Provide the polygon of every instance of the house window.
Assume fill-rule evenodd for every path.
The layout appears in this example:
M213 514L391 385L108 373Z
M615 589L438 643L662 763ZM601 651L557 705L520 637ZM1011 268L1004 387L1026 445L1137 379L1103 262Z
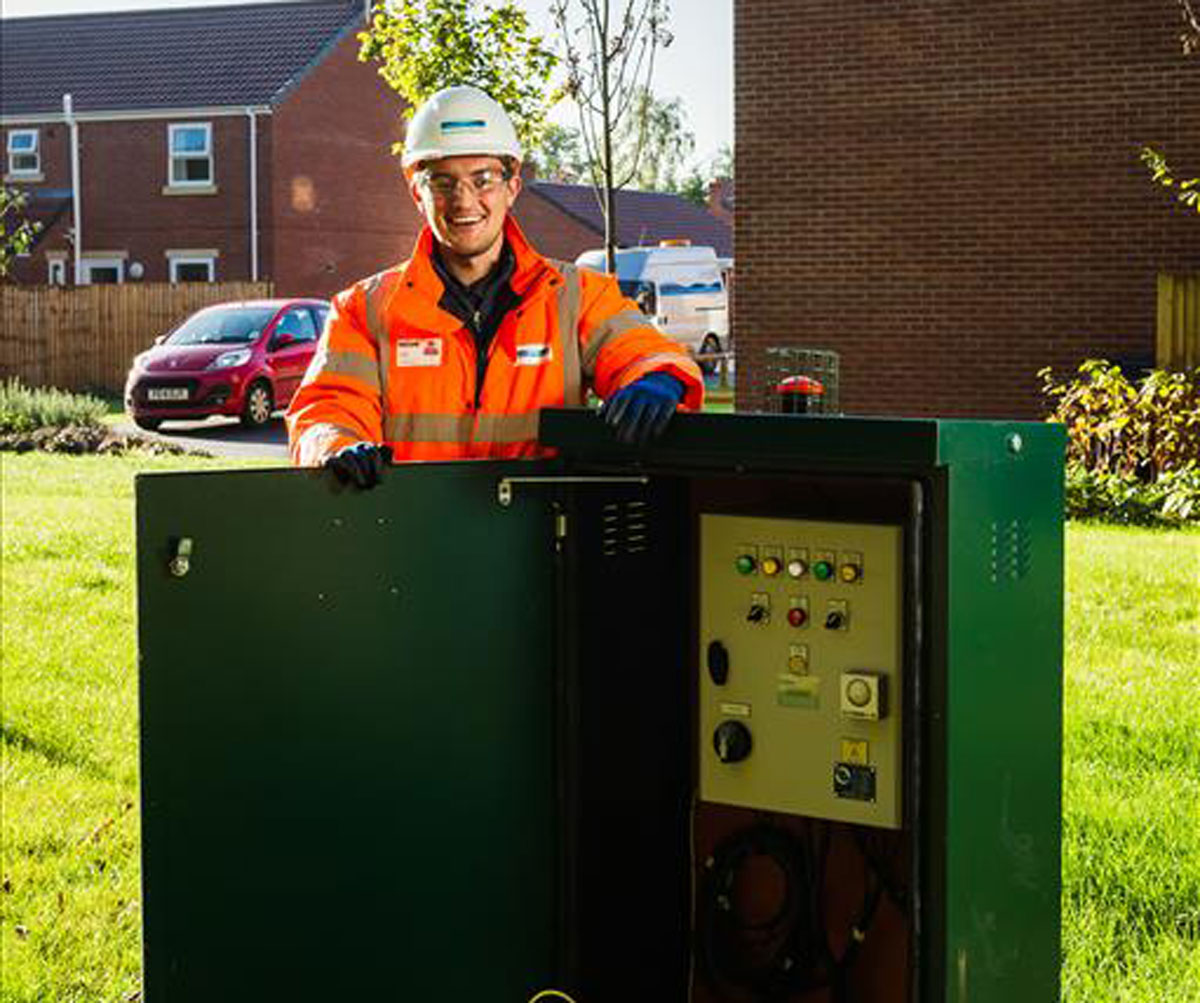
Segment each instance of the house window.
M48 260L48 268L47 281L49 285L66 285L66 261L60 258Z
M205 256L171 256L169 260L170 282L174 283L189 282L215 282L215 261L213 257Z
M40 175L39 133L37 129L17 129L9 131L7 139L8 171L9 175L16 177L24 175Z
M211 123L196 123L192 124L168 124L170 153L169 182L171 186L207 186L213 183Z
M95 258L82 260L82 283L87 284L119 284L123 282L124 260L117 258Z

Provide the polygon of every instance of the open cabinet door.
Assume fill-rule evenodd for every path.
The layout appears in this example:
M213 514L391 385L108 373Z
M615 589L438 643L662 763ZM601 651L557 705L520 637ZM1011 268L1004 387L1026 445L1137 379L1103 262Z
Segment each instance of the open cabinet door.
M150 1003L467 999L524 1000L554 980L557 854L553 709L554 609L553 521L544 493L521 492L506 507L497 504L497 483L504 475L546 472L548 463L486 463L397 466L374 492L337 489L326 475L289 470L147 475L137 481L145 995Z

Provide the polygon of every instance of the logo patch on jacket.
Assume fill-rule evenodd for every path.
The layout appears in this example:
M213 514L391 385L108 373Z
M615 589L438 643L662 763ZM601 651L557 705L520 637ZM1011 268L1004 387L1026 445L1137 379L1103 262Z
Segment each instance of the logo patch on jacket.
M532 366L545 364L550 361L551 355L550 344L533 344L517 345L516 350L516 356L515 365L520 366Z
M443 340L439 337L414 339L399 339L396 343L396 367L436 367L442 365L443 353Z

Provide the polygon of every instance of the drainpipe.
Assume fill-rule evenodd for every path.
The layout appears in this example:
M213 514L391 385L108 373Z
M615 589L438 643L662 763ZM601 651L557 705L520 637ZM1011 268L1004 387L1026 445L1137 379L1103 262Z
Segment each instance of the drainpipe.
M255 112L252 108L246 107L249 129L249 196L251 281L256 283L259 279L258 240L258 203L257 180L257 129Z
M71 172L72 176L74 278L74 283L77 287L82 284L82 267L81 260L83 241L82 226L80 168L78 123L73 114L72 94L66 93L62 97L63 114L70 133Z

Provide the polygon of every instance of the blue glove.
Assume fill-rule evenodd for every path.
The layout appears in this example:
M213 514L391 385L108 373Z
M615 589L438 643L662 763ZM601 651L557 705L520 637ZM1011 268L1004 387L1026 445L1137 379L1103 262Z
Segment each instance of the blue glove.
M324 466L332 471L341 484L353 483L358 489L371 489L380 482L384 468L391 463L392 457L391 448L368 442L360 442L342 448L326 459Z
M656 371L648 374L620 390L607 400L601 409L600 415L615 432L620 442L643 444L661 435L684 396L686 388L681 380L666 372Z

